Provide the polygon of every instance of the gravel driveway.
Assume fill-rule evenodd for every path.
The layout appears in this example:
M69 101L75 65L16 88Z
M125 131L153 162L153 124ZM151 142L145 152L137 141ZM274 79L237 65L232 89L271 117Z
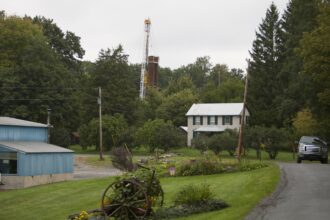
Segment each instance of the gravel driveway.
M122 172L118 169L111 167L107 168L101 167L91 166L86 164L86 160L89 156L90 157L95 155L79 154L75 154L74 159L74 179L81 179L98 178L103 177L114 176L122 174Z
M272 196L263 200L246 218L246 220L317 220L330 219L330 164L306 163L299 164L291 163L280 163L281 173L282 173L281 182Z

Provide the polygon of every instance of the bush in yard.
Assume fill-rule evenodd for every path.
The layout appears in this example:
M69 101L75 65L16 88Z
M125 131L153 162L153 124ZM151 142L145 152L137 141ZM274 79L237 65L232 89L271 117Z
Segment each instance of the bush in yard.
M202 152L204 152L208 150L209 141L209 137L202 134L198 135L197 137L193 138L192 142L192 146L197 149L201 151Z
M216 154L220 153L222 149L223 150L226 150L233 157L238 143L238 134L237 130L230 129L226 129L225 131L219 134L213 135L210 140L209 148Z
M159 209L155 214L154 219L167 219L180 217L199 213L213 211L222 209L228 206L223 200L214 199L214 195L211 190L210 185L206 184L202 184L200 185L187 185L181 188L176 195L174 200L175 206L163 209Z
M153 152L157 147L166 151L173 147L178 146L185 140L181 131L173 125L171 121L165 121L161 119L157 119L155 120L151 120L147 121L144 125L137 130L135 134L135 143L139 145L145 145L149 147L149 152Z
M244 141L246 146L249 146L256 149L257 150L258 158L260 157L260 150L263 149L268 153L270 159L275 159L280 149L282 150L284 149L289 150L290 148L290 138L291 136L290 131L287 130L282 128L281 129L274 127L270 127L257 126L249 128L248 128L244 131L246 131L245 139Z
M110 156L113 166L121 170L132 172L133 171L137 168L136 167L133 162L132 155L126 147L114 147L116 148L112 148L110 152Z
M218 158L214 157L212 159L210 158L206 158L195 160L191 160L184 163L179 167L178 171L178 175L181 176L203 175L207 175L225 172Z
M214 194L211 191L210 185L206 184L203 184L199 185L187 185L181 188L179 192L176 195L174 202L175 205L179 205L186 204L190 205L194 204L214 198Z

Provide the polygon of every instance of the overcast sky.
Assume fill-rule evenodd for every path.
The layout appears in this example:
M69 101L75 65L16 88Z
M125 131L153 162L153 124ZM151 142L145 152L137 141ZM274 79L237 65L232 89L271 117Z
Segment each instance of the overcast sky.
M138 63L142 61L144 33L144 18L150 18L152 23L151 30L151 54L160 56L160 66L174 68L193 63L199 56L210 56L213 64L217 63L226 64L231 68L247 68L245 59L249 57L248 50L250 50L255 36L255 32L265 15L267 9L270 5L272 0L97 0L93 1L89 0L0 0L0 10L5 10L8 15L30 16L41 15L52 19L64 31L69 30L81 37L81 43L86 52L84 59L93 61L97 59L99 51L106 48L115 48L119 43L123 45L125 51L129 56L130 63ZM273 0L281 14L285 8L289 0Z

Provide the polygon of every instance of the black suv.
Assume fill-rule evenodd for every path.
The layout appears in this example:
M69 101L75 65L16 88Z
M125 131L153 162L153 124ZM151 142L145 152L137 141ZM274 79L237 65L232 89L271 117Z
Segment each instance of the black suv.
M302 160L310 160L310 161L314 160L318 160L322 163L328 163L328 150L327 143L319 138L318 137L310 136L302 136L299 142L298 147L298 152L297 163L301 163Z

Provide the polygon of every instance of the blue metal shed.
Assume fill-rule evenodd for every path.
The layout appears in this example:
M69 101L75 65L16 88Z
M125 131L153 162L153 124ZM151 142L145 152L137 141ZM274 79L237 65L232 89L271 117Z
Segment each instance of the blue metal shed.
M54 145L48 143L48 133L49 125L38 123L7 117L0 117L0 172L3 177L16 177L8 180L8 184L12 184L15 179L16 182L20 181L16 188L29 186L56 181L61 181L64 177L65 181L73 172L73 151ZM27 179L27 177L32 177L32 179ZM29 182L29 184L25 184L25 182ZM23 177L20 180L19 177Z
M53 145L45 143L39 142L10 142L0 141L0 162L1 160L0 168L3 174L11 175L26 176L31 176L52 174L73 173L73 151Z

